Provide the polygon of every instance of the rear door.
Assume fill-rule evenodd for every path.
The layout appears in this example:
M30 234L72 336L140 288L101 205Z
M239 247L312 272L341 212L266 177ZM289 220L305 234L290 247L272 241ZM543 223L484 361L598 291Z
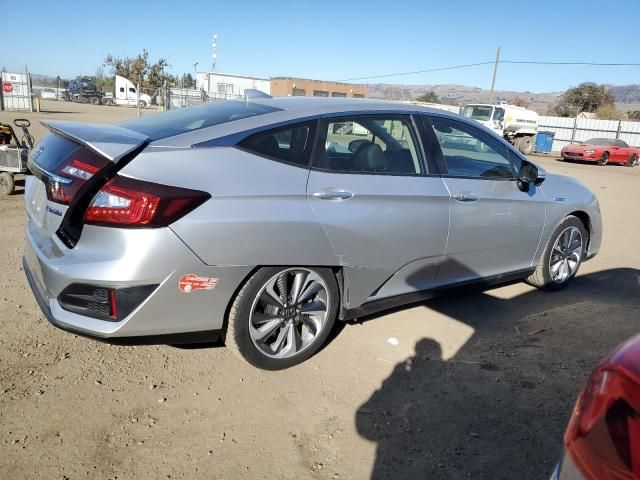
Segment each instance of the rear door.
M443 256L448 230L449 195L441 178L432 176L421 147L414 119L408 115L384 115L380 114L330 118L320 122L318 140L308 183L307 192L310 207L322 225L344 269L348 286L346 302L351 306L357 306L371 298L380 298L425 289L432 285Z
M431 141L439 145L441 153L440 160L446 186L451 194L451 223L445 258L438 274L438 283L448 284L524 270L531 267L541 236L545 222L546 210L546 199L541 189L531 184L528 192L521 191L516 178L522 161L499 139L488 133L465 122L439 116L425 117Z

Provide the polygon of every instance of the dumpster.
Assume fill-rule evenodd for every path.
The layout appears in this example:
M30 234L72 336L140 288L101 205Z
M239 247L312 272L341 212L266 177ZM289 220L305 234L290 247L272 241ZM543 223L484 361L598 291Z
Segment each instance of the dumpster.
M556 132L544 131L537 132L534 150L537 153L551 153L553 144L555 133Z

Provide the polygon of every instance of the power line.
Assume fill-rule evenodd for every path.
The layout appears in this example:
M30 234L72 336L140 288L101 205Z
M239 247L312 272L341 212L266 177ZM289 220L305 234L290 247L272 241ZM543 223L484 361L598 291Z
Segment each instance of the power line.
M640 66L640 63L611 63L589 62L563 62L541 61L523 61L503 60L499 63L520 64L547 65L574 65L597 66Z
M401 76L450 70L466 68L485 65L491 65L497 63L494 61L488 61L469 64L444 67L407 72L393 73L345 79L340 81L346 82L364 80ZM581 65L586 66L631 66L640 67L640 63L613 63L591 62L566 62L544 61L533 61L511 60L500 60L499 63L512 64L550 65L558 65L577 66Z
M407 75L432 72L457 69L472 67L483 65L494 64L493 60L488 62L482 62L470 64L445 67L422 70L418 71L397 73L378 75L365 77L361 77L339 80L345 82L351 81L381 78L396 76L400 76Z

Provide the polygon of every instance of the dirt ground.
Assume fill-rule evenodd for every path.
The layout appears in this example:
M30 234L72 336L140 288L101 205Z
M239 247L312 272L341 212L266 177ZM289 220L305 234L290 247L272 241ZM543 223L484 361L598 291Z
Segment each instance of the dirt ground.
M576 396L589 370L611 347L640 330L640 264L637 202L640 168L561 163L550 157L534 158L549 171L577 176L599 196L604 219L604 239L600 255L583 265L578 278L563 292L545 293L519 283L483 292L469 290L339 327L327 347L304 364L283 372L261 372L236 359L227 349L214 345L184 348L163 345L130 347L111 346L57 330L48 324L30 293L21 266L25 218L22 193L0 199L2 266L0 270L0 320L0 478L78 479L183 478L337 479L400 478L457 479L468 478L517 479L547 479L560 452L563 431ZM29 117L111 122L135 115L135 109L47 103L56 113L33 114ZM1 122L14 116L3 111Z

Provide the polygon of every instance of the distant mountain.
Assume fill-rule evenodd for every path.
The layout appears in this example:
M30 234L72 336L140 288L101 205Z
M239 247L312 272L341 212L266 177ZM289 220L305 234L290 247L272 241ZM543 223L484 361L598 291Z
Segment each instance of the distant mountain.
M640 102L640 84L633 84L629 85L619 85L621 86L610 85L609 88L610 92L615 96L616 102L627 103L635 103Z
M369 95L374 98L379 98L393 100L412 100L423 94L432 90L439 96L443 103L464 105L470 103L490 103L491 95L489 90L469 86L448 84L440 85L369 84ZM550 107L558 102L563 92L538 93L497 90L494 97L494 102L505 101L511 103L518 97L530 103L529 108L544 114ZM616 100L616 107L620 110L635 110L640 99L640 85L630 85L618 86L610 85L609 87Z

